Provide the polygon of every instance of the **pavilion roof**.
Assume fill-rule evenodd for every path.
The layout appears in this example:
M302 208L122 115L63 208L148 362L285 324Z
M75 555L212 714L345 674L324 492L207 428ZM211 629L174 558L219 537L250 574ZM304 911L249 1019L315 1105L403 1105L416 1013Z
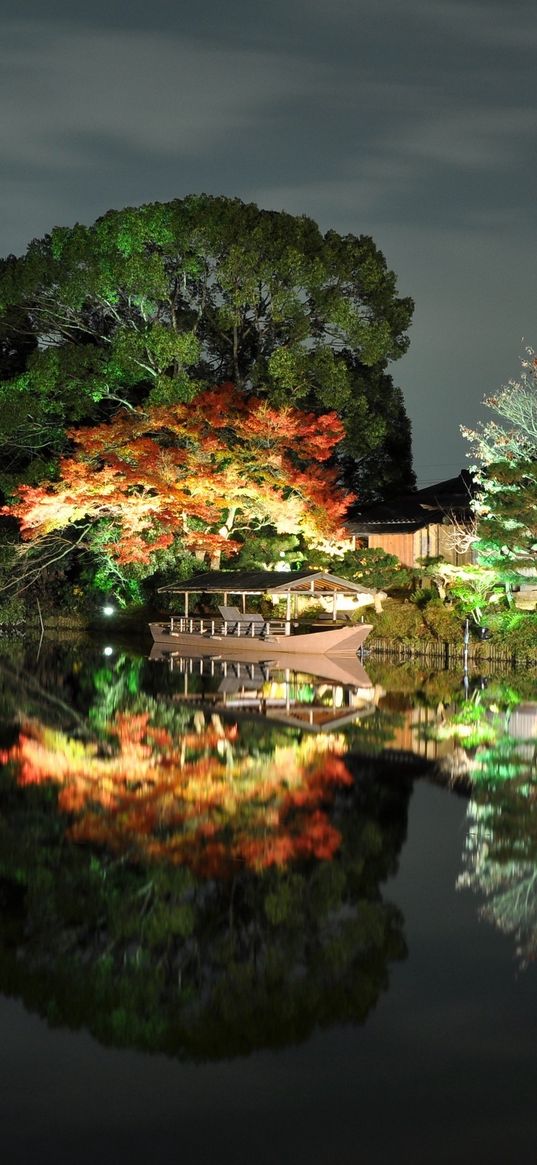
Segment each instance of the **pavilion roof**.
M324 571L276 571L214 571L202 572L188 579L159 588L159 593L178 593L255 594L283 595L293 593L318 597L332 595L336 592L349 595L358 594L375 594L376 590L359 584Z

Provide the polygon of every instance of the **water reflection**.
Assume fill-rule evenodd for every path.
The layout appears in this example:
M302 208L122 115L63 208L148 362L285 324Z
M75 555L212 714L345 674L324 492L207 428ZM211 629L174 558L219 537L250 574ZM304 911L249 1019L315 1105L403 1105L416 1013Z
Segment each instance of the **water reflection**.
M537 779L536 746L537 704L525 703L496 718L497 736L476 749L471 761L474 780L472 797L468 807L468 833L464 856L464 870L459 879L459 888L470 888L480 899L479 915L513 938L518 964L524 968L537 956Z
M467 834L463 849L463 870L458 880L458 889L470 889L475 897L477 914L513 940L518 966L525 967L537 956L537 702L533 699L537 685L537 676L530 671L502 676L494 675L459 675L445 671L432 673L408 663L397 667L368 662L368 670L378 687L384 685L386 693L379 703L383 713L399 711L400 724L392 723L391 739L386 742L388 748L399 748L419 755L432 762L432 774L468 797Z
M475 895L478 914L513 939L519 965L524 966L534 959L537 947L537 703L527 698L535 689L535 677L528 673L506 677L476 677L465 685L454 687L449 696L435 705L420 695L420 732L426 748L432 741L437 774L468 796L467 831L463 855L463 870L458 880L458 889L470 889ZM417 694L409 716L416 717Z
M480 915L514 940L516 957L522 967L535 959L537 952L537 865L536 861L537 813L534 798L528 801L512 793L502 794L495 793L487 804L472 799L468 811L469 830L465 853L465 868L459 880L459 888L470 888L481 899Z
M0 939L0 985L55 1022L86 1026L102 1040L196 1057L225 1056L304 1039L316 1024L363 1020L387 985L389 962L405 955L401 913L382 899L380 884L395 869L405 834L410 781L375 778L348 755L348 738L339 731L306 733L302 726L224 717L210 702L177 700L183 676L126 653L111 655L61 648L42 652L36 664L8 656L1 670L4 714L0 792L0 890L3 906ZM310 689L320 701L327 695L327 678L311 677ZM376 714L367 717L367 739L374 742ZM349 706L328 700L328 711Z
M388 985L390 963L405 956L403 918L382 895L382 882L396 871L405 835L413 768L383 766L385 758L413 755L471 791L461 887L473 891L477 912L513 939L521 966L533 959L537 944L537 806L535 772L537 704L532 701L533 677L476 677L465 686L460 675L368 661L366 673L356 659L317 676L282 669L274 659L248 665L214 658L149 660L128 650L91 645L43 645L38 658L21 642L0 655L0 747L4 764L0 780L0 990L18 995L52 1022L87 1027L100 1039L194 1058L227 1056L305 1039L318 1023L362 1022Z
M155 643L150 654L151 660L168 666L171 673L182 680L177 691L183 701L198 701L222 710L258 715L311 732L325 732L354 722L356 718L373 712L384 692L381 686L373 684L358 658L318 658L318 672L314 676L307 670L311 665L311 658L301 661L299 656L293 656L292 666L269 659L253 663L244 658L235 660L232 654L191 656L168 651Z
M339 847L340 833L330 824L328 812L338 790L354 782L344 762L344 741L336 737L257 740L234 724L224 724L218 715L164 706L139 697L130 713L117 713L106 726L106 739L86 743L35 720L23 721L18 740L0 759L14 764L18 785L27 786L52 782L59 787L58 807L73 819L67 835L73 840L103 846L131 860L151 860L186 865L204 877L225 877L242 865L258 869L307 857L330 858Z

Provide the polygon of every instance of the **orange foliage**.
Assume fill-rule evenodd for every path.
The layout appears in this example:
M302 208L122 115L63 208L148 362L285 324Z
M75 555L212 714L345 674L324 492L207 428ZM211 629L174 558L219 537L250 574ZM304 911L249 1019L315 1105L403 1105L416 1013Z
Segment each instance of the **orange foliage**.
M95 745L83 744L31 720L21 730L18 742L0 758L17 762L20 786L52 781L60 787L59 808L74 816L69 835L76 841L102 845L133 858L185 864L203 876L224 876L241 864L257 870L310 856L328 860L339 847L340 834L329 822L326 811L338 787L353 783L339 753L340 742L334 737L311 737L276 749L271 757L262 760L236 755L237 726L224 726L216 716L200 729L173 739L167 730L150 724L147 714L133 716L118 714L110 729L117 742L117 751L105 756Z
M177 535L190 551L234 553L240 544L230 536L233 527L254 528L270 523L281 533L302 533L310 543L338 535L342 518L352 498L337 488L335 474L324 465L345 433L335 412L318 417L290 407L276 410L263 399L243 396L231 383L203 392L191 403L120 412L110 423L69 432L78 452L60 462L60 481L39 486L19 486L17 503L0 511L18 518L23 539L33 540L84 521L92 525L106 518L113 530L106 551L119 563L149 563L156 550L169 547Z

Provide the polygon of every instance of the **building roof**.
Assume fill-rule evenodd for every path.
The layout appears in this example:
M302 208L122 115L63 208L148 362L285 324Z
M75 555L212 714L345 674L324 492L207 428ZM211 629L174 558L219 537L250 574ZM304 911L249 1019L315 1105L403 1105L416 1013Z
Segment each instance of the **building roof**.
M362 511L354 510L351 519L346 524L346 528L350 534L397 533L406 533L413 532L433 524L447 524L451 518L456 517L458 521L469 521L472 515L470 504L474 491L473 480L469 471L463 469L459 475L399 498L365 507Z
M302 571L210 571L200 573L188 579L159 588L160 593L268 594L273 595L295 593L317 597L332 595L336 592L349 595L356 594L377 594L376 590L358 584L327 572L304 570Z

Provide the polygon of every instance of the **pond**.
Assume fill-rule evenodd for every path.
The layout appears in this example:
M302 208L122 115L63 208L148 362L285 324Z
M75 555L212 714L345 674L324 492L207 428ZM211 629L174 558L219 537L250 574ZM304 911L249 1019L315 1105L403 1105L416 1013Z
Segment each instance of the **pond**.
M380 1161L534 1161L536 1040L534 954L537 942L537 802L534 798L533 677L470 677L356 660L346 670L316 676L292 673L271 659L258 666L214 659L148 658L149 647L98 643L0 643L0 1032L0 1111L3 1160L23 1164L45 1155L58 1163L162 1160L279 1163Z

